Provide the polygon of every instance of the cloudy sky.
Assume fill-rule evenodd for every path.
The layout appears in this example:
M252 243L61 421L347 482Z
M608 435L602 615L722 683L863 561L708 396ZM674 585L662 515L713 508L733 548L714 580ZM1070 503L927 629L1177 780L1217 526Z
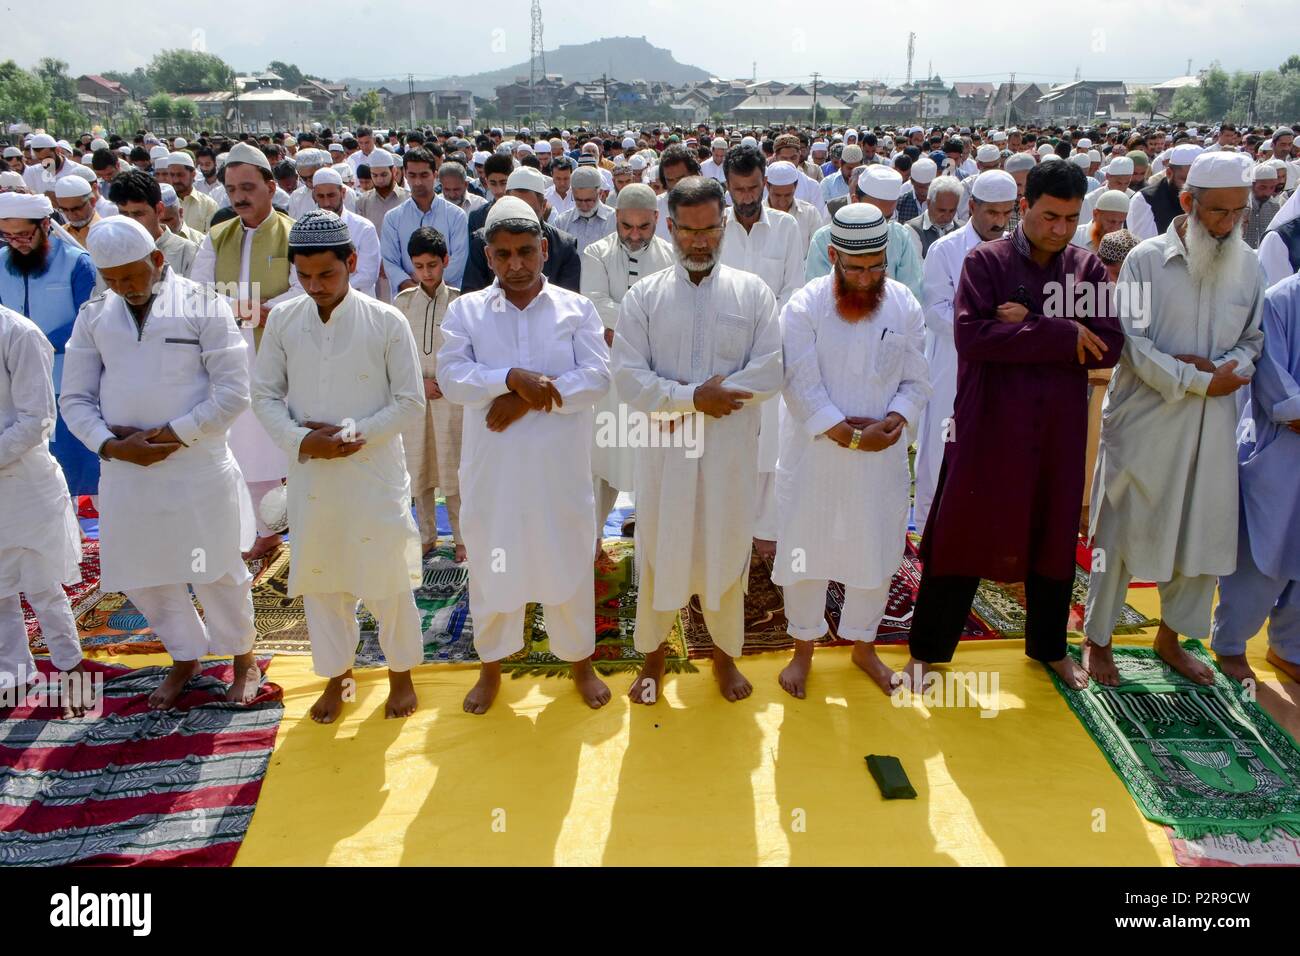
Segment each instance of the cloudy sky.
M836 3L807 7L818 12L806 21L794 17L790 0L643 0L632 4L601 0L543 0L545 49L616 35L642 35L683 62L726 76L750 76L756 60L758 77L806 81L813 70L832 80L871 78L900 81L906 70L907 32L917 32L914 75L924 75L928 64L946 80L1002 80L1015 70L1018 83L1068 81L1078 69L1083 77L1158 82L1216 60L1229 70L1272 69L1300 47L1293 0L1101 0L1086 3L911 0L908 4ZM37 15L14 0L0 0L10 16L0 55L28 67L47 54L69 61L73 74L146 65L158 49L196 47L215 52L241 71L262 68L273 58L295 63L304 71L328 77L388 78L413 72L419 78L496 69L528 58L530 0L498 0L491 4L437 4L404 0L319 0L307 5L234 0L190 6L170 0L130 0L130 21L123 22L121 5L100 0L64 0Z

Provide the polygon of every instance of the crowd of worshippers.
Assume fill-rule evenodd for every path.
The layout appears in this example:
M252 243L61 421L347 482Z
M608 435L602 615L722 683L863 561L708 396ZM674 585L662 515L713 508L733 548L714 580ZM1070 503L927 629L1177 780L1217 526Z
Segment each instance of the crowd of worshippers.
M74 144L37 131L4 148L0 201L0 690L35 680L20 595L35 613L55 669L81 670L82 652L65 587L81 580L82 535L74 502L88 495L99 519L101 589L124 592L175 661L149 705L170 709L207 654L234 658L228 701L249 702L258 690L251 575L291 539L287 594L302 598L315 671L326 684L310 715L331 723L350 699L361 602L375 620L390 682L386 716L413 714L425 636L415 598L445 502L453 561L467 564L474 647L482 667L463 709L484 714L498 693L503 662L524 649L526 608L540 604L551 654L571 664L576 692L594 709L612 696L595 669L594 577L620 493L638 559L634 645L645 661L626 693L640 705L662 696L669 634L683 606L699 602L720 694L735 702L753 692L741 669L750 556L757 549L781 590L794 654L778 680L797 699L808 694L815 645L828 638L827 584L844 589L834 636L853 643L849 660L886 693L921 689L954 654L981 578L1025 584L1026 652L1074 688L1120 682L1110 643L1131 579L1156 583L1162 612L1153 648L1173 670L1204 684L1215 676L1182 642L1207 638L1228 677L1253 680L1246 642L1266 628L1270 664L1300 680L1300 161L1292 130L1182 125L739 129L304 131L292 136L81 138ZM918 532L922 571L905 664L896 672L874 649L911 526ZM1079 661L1066 644L1081 525L1092 550Z

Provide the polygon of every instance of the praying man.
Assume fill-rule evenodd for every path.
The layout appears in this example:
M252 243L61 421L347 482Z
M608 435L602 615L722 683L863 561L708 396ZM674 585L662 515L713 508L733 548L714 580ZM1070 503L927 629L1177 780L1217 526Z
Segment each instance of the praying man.
M725 202L722 184L707 177L687 176L668 192L669 229L677 264L635 283L622 298L612 353L618 394L632 409L667 421L653 420L650 427L695 429L694 443L661 440L636 449L635 484L637 497L636 550L641 563L634 645L646 660L629 693L632 702L653 704L661 694L667 648L664 641L681 608L697 594L713 645L713 671L724 699L735 702L749 696L753 687L734 664L744 648L744 608L757 502L759 404L777 394L782 384L782 356L775 297L763 278L720 264Z
M227 441L227 428L250 404L246 347L228 304L202 286L171 271L149 232L137 221L118 215L98 222L87 234L88 251L109 290L82 307L67 346L60 407L73 434L102 459L99 502L101 589L124 592L146 620L175 662L163 682L149 697L149 706L160 711L172 707L206 655L232 655L235 677L225 699L245 703L255 696L261 677L252 652L255 637L250 574L240 553L253 538L252 504ZM189 590L204 609L200 620Z
M447 399L464 407L464 443L459 479L464 498L461 519L470 566L469 599L481 675L462 703L467 714L486 714L500 689L501 661L523 648L525 612L529 602L541 603L551 653L570 663L576 688L588 707L599 708L610 700L610 691L591 666L595 646L593 541L595 526L590 454L595 404L609 389L608 351L596 307L585 297L549 282L542 272L549 248L536 209L523 199L505 195L490 206L483 231L486 259L496 279L485 289L460 295L448 308L438 360L438 383Z
M795 640L795 653L778 681L794 698L804 699L815 642L827 633L826 592L830 579L846 586L838 637L853 641L852 661L889 694L895 673L877 657L873 642L886 609L892 577L901 560L906 542L910 483L906 437L910 424L917 421L930 393L921 307L906 286L885 276L889 225L879 208L859 202L843 206L833 215L829 251L833 274L815 279L793 295L781 316L786 385L783 393L788 412L782 419L776 490L778 537L772 580L783 587L788 632Z
M352 668L359 639L357 606L360 599L378 622L378 639L389 668L389 693L385 706L385 718L409 717L418 705L410 671L423 660L422 629L412 590L423 580L419 534L410 511L411 492L400 431L421 417L425 400L415 342L406 318L396 308L354 290L349 283L357 259L346 224L334 213L319 209L306 212L288 232L288 253L305 294L276 305L268 319L254 370L253 409L268 433L289 458L288 515L293 538L287 593L302 596L316 674L327 679L326 688L310 710L313 721L333 723L353 692Z
M1202 685L1214 682L1213 671L1183 648L1178 637L1209 638L1216 580L1235 571L1238 552L1237 390L1250 383L1264 338L1261 326L1264 288L1256 253L1243 242L1239 228L1249 200L1251 160L1242 154L1217 151L1198 155L1188 171L1180 200L1184 214L1173 219L1164 234L1143 242L1129 254L1120 272L1119 289L1147 289L1145 298L1135 294L1118 296L1126 336L1122 360L1108 386L1090 508L1094 555L1086 606L1084 664L1103 685L1120 683L1111 647L1112 632L1133 575L1158 583L1162 617L1153 647L1171 668Z

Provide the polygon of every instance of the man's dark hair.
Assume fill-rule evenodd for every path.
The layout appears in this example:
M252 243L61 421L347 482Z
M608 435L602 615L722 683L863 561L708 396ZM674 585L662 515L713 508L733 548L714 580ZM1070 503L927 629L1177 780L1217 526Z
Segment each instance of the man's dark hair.
M1088 181L1080 167L1068 161L1059 162L1053 161L1039 164L1029 170L1026 180L1025 197L1028 206L1032 207L1040 196L1045 195L1064 200L1083 199L1088 190Z
M484 161L484 178L495 173L505 173L508 177L514 168L513 161L508 155L499 153L494 153Z
M766 165L766 160L760 149L749 145L737 145L729 149L724 159L723 166L724 175L728 180L733 172L739 175L749 175L755 172L764 172Z
M407 150L403 157L403 168L405 169L414 163L422 163L429 166L431 170L436 169L437 164L434 155L428 150L422 147L415 147L417 148Z
M665 169L670 166L685 163L688 170L687 176L697 176L700 172L700 163L689 147L683 144L673 144L665 149L660 157L658 174L661 185L667 187Z
M162 200L161 187L155 178L144 171L133 169L129 171L118 173L112 180L109 187L109 200L118 205L129 202L143 202L155 208Z
M347 136L342 139L341 143L345 150L355 150L360 148L357 140L351 136Z
M412 144L423 145L425 142L425 138L423 134L418 131L410 131L406 136L405 140L408 145Z
M720 214L725 208L725 198L722 185L716 180L710 177L704 177L697 174L685 178L678 182L668 194L667 204L670 218L676 219L677 210L682 207L692 207L714 202L718 204Z
M213 227L236 217L235 211L229 205L218 209L211 219L209 228Z
M538 223L529 219L516 218L498 220L485 229L484 236L485 242L490 244L496 235L501 232L506 232L512 234L532 234L544 239L544 235Z
M373 136L373 129L368 126L360 126L355 130L355 135L358 139L364 136Z
M562 155L552 159L551 166L551 171L561 170L574 171L577 164L572 158L566 155Z
M196 160L204 157L213 159L215 161L216 154L211 147L204 146L197 149L194 154Z
M954 153L961 153L964 149L964 144L958 139L948 139L943 144L942 149L945 154Z
M273 172L275 180L279 180L291 178L297 174L296 165L290 160L286 159L275 165Z
M362 163L356 167L355 173L357 180L368 180L372 178L370 164Z
M904 152L895 156L893 160L893 168L901 174L910 170L913 163L913 158Z
M878 140L875 134L868 132L862 136L860 140L861 144L875 146L878 144Z
M288 258L292 264L296 255L312 255L324 252L331 252L341 261L346 262L348 256L355 252L355 248L351 242L327 246L295 246L291 243L288 247Z
M520 165L540 170L540 162L534 154L530 153L526 153L519 161Z
M420 227L413 232L407 242L407 253L410 258L423 254L431 254L439 258L445 258L448 254L448 248L445 238L441 232L431 227Z
M151 162L151 158L149 152L142 146L134 146L129 155L129 161L133 163L140 161Z
M116 170L118 163L118 156L110 150L106 148L102 148L94 151L91 162L92 169L97 172L101 170L112 168Z

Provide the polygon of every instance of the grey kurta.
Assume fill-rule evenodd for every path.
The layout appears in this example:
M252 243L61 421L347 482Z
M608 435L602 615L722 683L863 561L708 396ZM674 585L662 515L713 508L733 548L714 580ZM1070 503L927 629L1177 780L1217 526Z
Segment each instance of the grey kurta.
M460 493L457 472L460 465L463 407L442 398L426 400L423 417L402 427L402 436L412 495L417 497L436 488L446 496ZM407 317L415 340L423 378L436 380L438 351L443 343L441 325L449 305L460 293L442 282L431 299L418 284L398 294L393 304Z
M1235 569L1238 521L1238 473L1236 453L1237 395L1205 396L1212 375L1174 357L1179 354L1201 355L1217 365L1236 359L1238 374L1251 377L1263 343L1261 320L1264 289L1255 252L1244 247L1237 270L1210 285L1193 281L1186 264L1184 241L1178 236L1179 216L1164 234L1144 241L1126 258L1118 283L1120 291L1144 290L1143 295L1122 295L1118 306L1126 342L1106 396L1091 507L1093 532L1103 509L1113 512L1119 555L1107 555L1108 568L1121 559L1134 576L1167 582L1175 575L1223 575Z

